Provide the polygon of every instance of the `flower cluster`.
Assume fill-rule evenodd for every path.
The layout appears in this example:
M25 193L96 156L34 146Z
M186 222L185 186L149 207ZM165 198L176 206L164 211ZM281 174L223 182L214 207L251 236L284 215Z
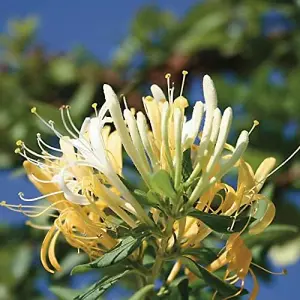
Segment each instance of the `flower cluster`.
M105 84L103 88L106 101L99 111L94 103L95 116L85 119L80 129L74 125L68 105L60 108L62 121L68 136L60 133L53 121L45 121L34 107L32 111L59 139L59 148L48 145L38 133L37 142L42 152L36 153L22 141L18 141L16 152L25 158L24 167L30 180L44 196L28 199L20 192L20 198L25 201L49 200L50 205L45 207L30 205L15 206L1 203L11 209L20 211L32 218L47 213L55 221L48 228L29 221L30 226L48 230L41 248L41 261L46 270L52 273L61 269L55 254L55 245L60 234L70 245L87 253L92 260L100 258L112 249L116 249L123 238L119 230L121 226L136 233L141 226L149 233L139 246L139 255L130 252L131 260L141 259L150 239L155 246L157 257L147 276L153 279L157 278L164 263L170 257L177 260L166 282L171 282L180 271L182 265L186 265L190 280L199 275L185 262L188 257L200 267L211 273L227 265L223 283L227 286L241 281L241 287L232 295L222 295L228 298L242 293L246 276L250 271L255 283L250 299L255 299L258 289L256 278L251 268L252 254L243 240L243 234L259 234L273 221L275 213L274 204L259 192L275 165L275 158L265 159L255 172L242 157L249 143L249 134L258 123L256 120L250 132L245 130L240 133L234 146L227 142L233 116L232 108L228 107L222 113L217 104L217 95L211 78L206 74L203 79L204 102L196 101L188 121L186 110L190 110L188 100L183 96L184 82L188 72L184 71L180 94L176 97L170 74L166 74L167 94L157 85L151 85L152 96L143 97L144 112L128 108L125 97L123 111L118 97L110 86ZM227 240L226 245L212 262L198 261L196 253L205 247L205 240L213 232L222 233L221 238ZM141 179L143 189L133 188L123 176L123 149L132 162ZM238 181L236 189L224 182L223 177L234 169L238 170ZM263 214L258 208L264 202Z

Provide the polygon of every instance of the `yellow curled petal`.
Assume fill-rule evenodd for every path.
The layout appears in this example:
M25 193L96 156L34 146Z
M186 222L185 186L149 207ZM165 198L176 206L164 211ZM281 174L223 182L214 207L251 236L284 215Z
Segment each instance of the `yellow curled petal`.
M244 161L242 160L240 160L239 170L238 177L238 190L242 188L243 187L247 190L248 190L252 189L255 185L254 173L250 165Z
M41 247L40 256L43 267L49 272L52 273L54 273L54 270L50 269L47 262L47 256L49 245L50 242L56 230L55 226L52 226L50 230L47 233L44 239Z
M259 286L256 276L250 267L249 271L253 279L253 288L249 298L249 300L255 300L257 297L259 290Z
M270 158L266 158L260 165L255 173L255 177L254 177L257 184L256 190L259 191L262 187L268 174L274 169L276 163L276 159L273 157L268 157Z
M276 210L274 203L268 199L264 198L259 200L260 201L265 201L266 205L266 208L264 213L263 216L253 223L252 224L249 230L249 233L252 234L258 234L262 232L267 227L268 227L273 220L275 216Z
M61 269L61 267L57 260L55 253L55 247L57 239L60 233L59 229L58 231L56 231L52 239L51 240L49 248L48 253L49 260L52 266L58 271L62 270Z

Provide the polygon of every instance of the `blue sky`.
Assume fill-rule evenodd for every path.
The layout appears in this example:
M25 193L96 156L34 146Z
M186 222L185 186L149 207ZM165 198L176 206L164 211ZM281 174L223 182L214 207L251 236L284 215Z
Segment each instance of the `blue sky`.
M69 50L75 45L82 44L94 54L103 60L107 60L116 46L126 34L130 26L130 21L139 9L141 7L148 4L156 4L165 9L169 9L178 15L183 15L188 8L190 8L195 1L166 0L142 1L137 0L125 1L119 0L101 1L97 0L81 1L61 1L57 0L47 1L32 0L22 1L13 0L9 1L1 1L0 8L0 22L1 32L5 27L8 18L18 18L32 15L36 15L40 17L40 27L38 39L48 50L53 51Z
M89 50L102 61L107 62L110 58L115 48L129 30L130 22L140 7L146 4L156 4L163 8L173 11L176 15L181 16L192 6L195 1L189 0L157 0L153 1L133 0L128 1L116 0L103 1L99 0L80 1L68 0L63 1L59 0L46 1L36 0L16 1L18 0L2 0L0 4L0 29L2 33L5 29L7 20L11 18L21 18L32 15L38 16L40 20L40 27L38 33L38 42L46 47L47 51L52 52L68 51L77 45L82 45ZM269 299L291 299L293 295L297 293L297 286L296 282L300 268L300 263L289 268L289 275L285 277L276 277L271 285L262 285L258 300ZM1 172L0 176L6 180L1 183L8 188L3 192L6 199L17 199L17 192L14 188L17 184L24 187L25 190L32 191L32 187L27 186L24 179L9 179L6 172Z

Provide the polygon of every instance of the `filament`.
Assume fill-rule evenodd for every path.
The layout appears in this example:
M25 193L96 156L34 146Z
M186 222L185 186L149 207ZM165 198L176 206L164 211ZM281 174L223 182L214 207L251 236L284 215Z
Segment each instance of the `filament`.
M21 200L28 202L41 200L46 198L52 196L56 195L61 194L64 192L62 191L59 191L55 192L43 195L38 197L32 198L25 198L23 193L21 192L18 193L18 197L19 196Z
M252 265L266 272L267 273L274 275L287 275L287 271L288 270L284 269L280 272L274 272L267 269L253 262L251 262Z
M64 126L67 131L70 135L76 139L77 139L77 135L75 134L74 133L68 126L65 120L64 114L64 110L65 106L62 106L60 109L61 114L61 118Z
M187 71L183 70L182 73L183 76L182 81L180 93L180 96L182 96L184 88L185 80L188 73Z

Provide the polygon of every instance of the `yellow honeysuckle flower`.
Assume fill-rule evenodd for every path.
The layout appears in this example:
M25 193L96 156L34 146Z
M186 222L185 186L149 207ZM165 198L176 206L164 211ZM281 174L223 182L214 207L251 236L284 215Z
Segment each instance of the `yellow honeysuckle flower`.
M231 298L240 294L244 288L245 278L249 271L253 278L254 284L253 289L249 297L250 300L256 299L259 289L256 277L250 267L252 259L252 255L251 251L247 248L239 233L231 234L226 243L226 248L222 255L208 266L207 270L211 271L215 271L219 269L225 265L227 265L227 269L225 274L224 279L232 284L234 284L240 280L241 280L241 286L240 291L228 298Z

